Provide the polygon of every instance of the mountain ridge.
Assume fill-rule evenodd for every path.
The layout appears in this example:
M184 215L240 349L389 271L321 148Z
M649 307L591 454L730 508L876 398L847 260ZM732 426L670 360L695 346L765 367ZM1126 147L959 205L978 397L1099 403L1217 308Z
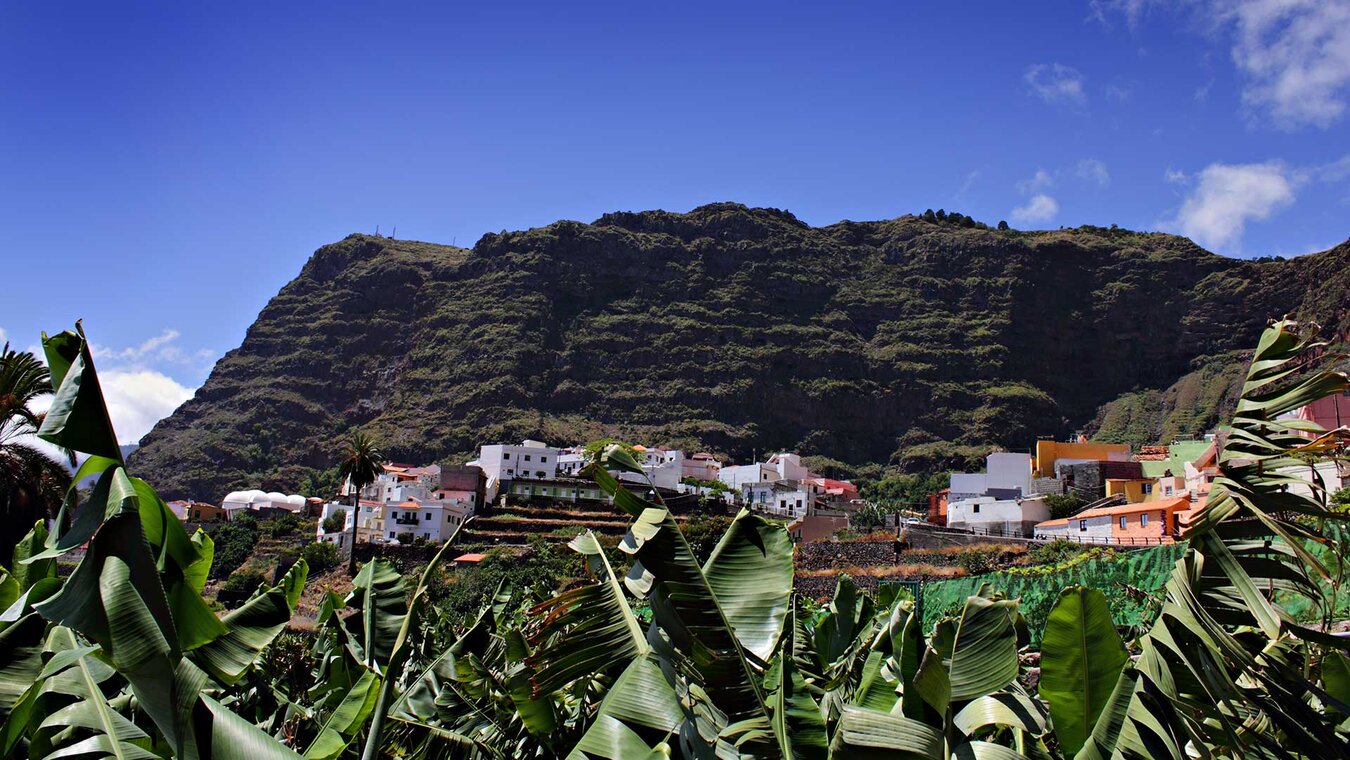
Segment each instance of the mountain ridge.
M530 437L569 442L608 434L744 457L773 448L793 448L843 464L929 469L966 463L992 446L1025 448L1037 435L1062 435L1086 427L1116 440L1198 433L1217 420L1227 396L1199 398L1174 386L1196 373L1227 383L1266 320L1286 313L1319 317L1343 335L1350 244L1294 260L1257 262L1223 258L1177 236L1093 227L1043 231L991 230L957 214L942 220L920 216L812 227L785 211L722 203L687 211L614 212L589 224L566 220L523 231L485 234L471 249L358 235L322 247L264 308L239 347L224 355L195 397L149 432L132 461L169 495L209 499L238 486L291 487L331 465L341 437L352 426L369 426L395 459L426 461L464 456L481 443Z

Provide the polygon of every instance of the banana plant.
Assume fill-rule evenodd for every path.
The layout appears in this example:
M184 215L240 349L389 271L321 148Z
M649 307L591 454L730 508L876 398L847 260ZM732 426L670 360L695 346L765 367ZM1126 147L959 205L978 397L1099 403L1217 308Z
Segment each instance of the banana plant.
M37 525L15 552L14 567L0 584L19 591L2 616L5 657L0 690L0 750L11 756L54 757L93 754L115 757L295 757L284 745L227 710L212 695L225 696L231 681L247 670L281 629L280 608L288 619L306 570L301 562L282 589L265 591L264 599L226 621L216 616L200 595L213 552L208 538L190 536L149 485L127 473L81 325L74 330L42 338L55 394L37 435L50 443L88 456L73 479L97 478L87 499L72 484L50 535ZM55 561L81 547L84 555L67 578L54 575Z

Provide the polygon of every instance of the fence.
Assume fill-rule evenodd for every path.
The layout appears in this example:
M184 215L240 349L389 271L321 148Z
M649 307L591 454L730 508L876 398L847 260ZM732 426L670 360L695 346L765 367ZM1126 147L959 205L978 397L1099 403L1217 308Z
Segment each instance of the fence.
M1062 540L1085 545L1102 546L1141 547L1165 545L1175 543L1175 539L1169 536L1149 537L1120 537L1088 535L1037 533L1032 540L1048 542Z
M984 527L974 528L943 526L925 526L918 529L939 532L958 533L972 536L998 538L1012 538L1030 541L1045 542L1064 540L1084 545L1134 547L1153 547L1175 543L1175 539L1170 536L1144 537L1117 537L1111 536L1047 533L1037 533L1028 538L1021 530L1008 527Z

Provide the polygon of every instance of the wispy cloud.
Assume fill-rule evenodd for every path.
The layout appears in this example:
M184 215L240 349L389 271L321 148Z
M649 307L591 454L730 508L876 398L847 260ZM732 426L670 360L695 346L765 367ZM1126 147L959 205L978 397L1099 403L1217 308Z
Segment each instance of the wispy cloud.
M1016 224L1039 224L1049 221L1055 217L1059 210L1059 203L1052 197L1045 194L1036 194L1026 204L1015 208L1011 212L1011 217Z
M1151 6L1157 4L1157 0L1089 0L1089 19L1108 26L1113 16L1119 15L1124 17L1131 28L1135 28Z
M1026 194L1030 194L1051 187L1055 184L1055 176L1043 169L1038 169L1034 175L1029 179L1018 182L1016 187L1019 193Z
M982 171L977 169L969 172L965 177L963 182L954 195L954 199L959 202L964 202L967 193L971 190L982 175Z
M1103 161L1093 158L1088 158L1079 160L1075 169L1075 173L1078 178L1094 183L1103 188L1111 183L1111 178L1106 165Z
M161 333L134 346L116 348L91 343L91 351L95 359L107 362L114 362L121 366L142 367L140 366L170 364L197 370L209 367L216 354L209 349L186 350L178 344L179 332L171 328L165 328Z
M1348 153L1337 160L1320 166L1315 169L1315 173L1318 179L1325 182L1338 182L1346 179L1350 179L1350 153Z
M1086 104L1085 79L1079 71L1069 66L1058 63L1029 65L1024 74L1024 80L1031 94L1050 104L1065 105L1078 107Z

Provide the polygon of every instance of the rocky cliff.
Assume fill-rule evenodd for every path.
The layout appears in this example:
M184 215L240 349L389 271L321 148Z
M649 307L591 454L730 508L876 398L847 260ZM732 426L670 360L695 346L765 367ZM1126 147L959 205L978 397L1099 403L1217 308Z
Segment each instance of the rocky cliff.
M590 224L566 221L527 231L485 235L471 250L356 235L320 249L259 315L241 346L223 357L196 396L146 436L132 463L167 495L214 499L235 486L292 488L310 473L330 468L344 432L357 425L374 431L394 459L420 462L453 458L488 442L534 437L561 443L607 435L744 457L785 447L854 465L869 463L923 469L959 464L995 445L1026 450L1037 436L1062 435L1091 425L1107 437L1141 442L1202 432L1218 421L1241 359L1267 319L1294 312L1345 328L1350 245L1294 260L1244 261L1217 256L1173 235L1095 228L1034 232L986 229L960 217L938 220L915 217L811 227L783 211L717 203L687 212L610 213Z

